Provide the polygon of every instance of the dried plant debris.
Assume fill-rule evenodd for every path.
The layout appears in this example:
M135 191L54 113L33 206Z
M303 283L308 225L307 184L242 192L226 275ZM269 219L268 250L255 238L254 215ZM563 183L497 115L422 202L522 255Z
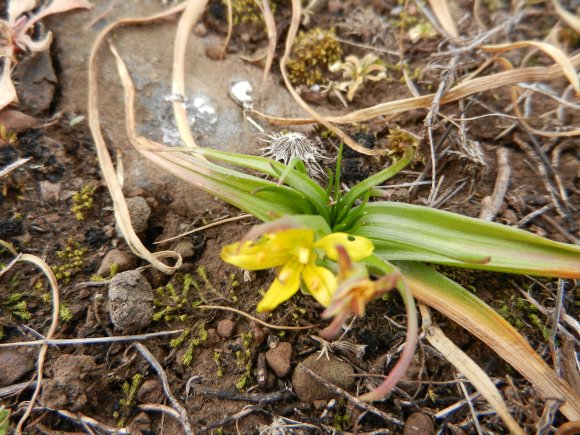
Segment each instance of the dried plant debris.
M302 162L308 171L310 175L318 179L323 179L328 176L321 166L320 162L328 161L329 157L321 147L319 143L312 141L305 135L299 132L274 132L269 134L260 140L267 145L261 149L262 155L287 164L293 164L298 160Z

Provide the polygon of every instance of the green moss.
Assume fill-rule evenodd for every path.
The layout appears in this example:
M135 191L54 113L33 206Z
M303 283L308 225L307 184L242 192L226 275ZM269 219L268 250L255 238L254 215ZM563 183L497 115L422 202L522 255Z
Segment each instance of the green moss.
M84 256L88 248L82 246L77 242L70 240L65 248L65 249L56 253L58 259L57 264L52 266L51 268L57 280L65 284L69 283L72 276L81 271L84 265Z
M244 370L236 383L236 388L240 390L244 389L248 382L251 378L252 368L252 350L253 335L251 332L241 333L242 343L242 350L238 350L235 354L236 358L236 364L239 369Z
M335 40L335 33L333 29L327 30L319 28L314 28L306 32L300 32L296 39L289 59L287 65L289 79L295 85L305 84L309 86L328 83L330 73L328 67L342 58L342 50L339 43Z
M132 377L131 382L124 382L121 387L123 395L123 398L119 400L119 409L113 413L113 417L114 417L118 427L124 427L129 418L132 414L135 406L135 400L137 392L143 381L143 376L138 373Z
M72 197L73 205L70 210L74 213L76 219L80 221L85 219L87 215L87 212L89 212L93 209L94 203L94 194L96 190L96 186L83 186L79 192L75 193Z
M259 4L254 0L231 0L233 24L234 26L247 24L251 25L260 24L265 28L265 24ZM273 13L276 9L276 5L273 1L269 1L269 6ZM223 0L221 4L227 5L227 1Z

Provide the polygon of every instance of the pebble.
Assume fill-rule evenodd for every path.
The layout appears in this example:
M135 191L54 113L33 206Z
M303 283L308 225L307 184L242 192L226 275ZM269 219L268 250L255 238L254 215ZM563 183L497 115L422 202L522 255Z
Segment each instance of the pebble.
M146 230L147 228L149 218L151 215L151 209L146 200L142 197L136 196L137 197L129 198L126 200L129 213L132 224L135 232L140 233Z
M26 375L33 370L35 366L34 361L28 354L12 349L0 349L0 367L2 368L0 371L0 387L3 387L11 385L22 379Z
M16 85L19 102L19 108L24 112L30 115L35 116L45 115L50 109L55 94L58 81L53 66L52 59L48 51L35 53L25 57L19 62L12 75Z
M219 322L217 326L217 332L219 336L226 339L231 337L234 333L236 325L233 321L228 319L224 319Z
M351 390L354 386L354 371L351 365L331 355L330 360L323 356L319 358L319 354L315 353L302 361L302 364L320 376L327 381L345 390ZM335 393L325 387L314 379L303 369L298 365L293 372L292 383L294 391L300 400L306 402L312 402L315 400L329 400L335 397Z
M206 47L205 53L208 58L212 60L217 61L222 60L223 46L216 44Z
M40 190L40 194L43 202L48 203L53 203L59 200L62 190L62 185L59 183L52 183L46 180L44 180L39 183Z
M140 330L151 323L154 310L153 304L154 294L150 285L140 272L132 270L130 271L122 272L113 277L109 286L109 308L111 320L115 329L127 332Z
M403 435L431 435L435 433L434 426L432 419L427 415L420 412L415 412L409 416L405 422L404 426Z
M136 398L138 403L160 403L163 397L163 392L161 384L157 380L151 379L145 381L141 386L138 391Z
M191 241L183 240L176 243L172 250L181 255L183 260L192 259L195 254L195 246Z
M107 278L110 274L111 268L115 264L117 267L117 272L122 272L126 271L130 269L134 266L134 261L133 257L118 249L112 249L104 256L99 267L96 274Z
M258 324L254 322L252 322L251 327L252 332L254 336L254 341L258 346L262 344L266 341L267 335L265 331Z
M211 328L207 329L207 339L202 343L202 347L207 348L212 348L218 344L220 338L215 328Z
M292 349L290 342L280 342L277 347L273 349L269 349L266 353L266 359L270 368L271 368L278 378L282 378L288 375L291 369Z

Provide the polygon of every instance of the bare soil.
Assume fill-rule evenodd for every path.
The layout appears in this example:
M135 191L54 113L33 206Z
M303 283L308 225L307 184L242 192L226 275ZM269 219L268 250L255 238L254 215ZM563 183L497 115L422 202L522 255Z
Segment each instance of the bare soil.
M292 391L295 366L322 348L313 336L326 325L320 318L321 309L310 297L299 295L262 319L274 325L319 326L310 330L273 330L231 311L195 308L199 304L229 307L254 315L256 305L274 276L272 271L248 275L219 259L222 246L240 239L256 221L248 219L215 227L181 238L185 264L174 276L163 275L134 256L116 229L112 203L101 176L93 143L86 121L71 127L71 119L86 114L88 53L98 32L108 23L125 16L146 16L165 7L158 1L117 2L112 11L88 30L83 27L111 3L97 0L92 11L60 15L43 22L56 36L50 52L18 66L19 110L40 119L56 119L44 128L21 128L14 143L0 143L0 169L21 157L32 160L0 181L0 238L12 244L18 252L34 254L71 275L59 278L62 317L55 339L82 339L181 330L190 332L164 335L142 341L166 373L172 394L184 406L195 433L403 433L475 433L476 429L453 368L422 339L407 378L385 400L372 404L390 419L356 406L335 392L321 400L302 401ZM479 217L483 198L493 193L497 175L497 149L509 149L510 180L508 192L495 221L515 226L528 216L523 228L560 242L579 242L577 209L580 205L580 150L575 139L532 136L513 118L480 115L505 111L511 103L507 87L440 107L443 116L467 118L464 139L455 125L440 117L433 126L439 188L437 207L469 216ZM153 366L131 342L81 343L49 347L45 363L42 392L24 430L35 435L77 432L109 433L116 427L136 433L181 433L179 421L161 411L169 402ZM257 56L268 42L261 25L249 23L237 25L225 61L212 60L208 48L222 44L227 26L223 4L211 1L201 29L190 40L188 88L216 109L216 121L199 118L192 128L200 144L230 151L258 153L260 136L227 94L229 83L243 77L259 87L262 69L240 58ZM139 157L126 141L121 89L110 54L103 50L100 74L100 108L111 154L122 156L126 197L143 197L152 210L140 239L153 251L176 248L176 242L157 245L153 243L239 212L164 173ZM115 42L133 74L139 95L139 123L142 133L163 141L171 137L170 109L171 53L176 22L125 28L115 34ZM405 310L397 294L371 303L364 318L355 321L344 340L361 347L364 355L333 348L331 352L357 373L351 394L367 391L396 363L405 335ZM363 55L372 49L387 63L397 63L398 57L380 50L399 50L398 1L330 1L320 1L306 28L335 26L346 54ZM551 321L527 303L518 288L525 289L546 309L553 309L557 282L487 273L441 269L508 317L547 361L552 362L545 334ZM46 334L52 311L46 278L33 266L17 265L0 279L0 344L36 340ZM120 249L132 269L140 267L154 294L157 320L147 319L137 331L122 331L110 321L107 285L93 280L108 251ZM547 402L536 394L532 386L484 345L442 316L434 316L448 336L483 367L498 384L512 413L526 431L534 432ZM430 180L430 151L423 124L427 111L415 110L390 120L383 119L346 128L353 137L369 148L385 148L389 132L398 127L421 137L417 162L389 183L388 199L425 205L431 186L404 187L424 171ZM0 348L0 403L12 410L11 429L15 427L33 390L38 347ZM415 81L421 94L436 91L447 60L430 57L444 42L440 35L403 43L408 71L421 70ZM324 97L316 109L324 113L343 113L411 95L398 72L392 72L393 80L365 83L347 109L333 98ZM276 66L258 103L260 109L281 117L302 115L283 86ZM513 31L522 39L543 39L558 19L545 3L531 7ZM342 168L343 181L350 186L390 162L388 157L368 157L347 149ZM557 211L538 163L540 156L552 159L559 152L559 166L551 166L561 183L558 192L567 192L566 213ZM263 358L279 342L291 343L291 372L279 378ZM481 399L473 399L484 433L506 433L501 421ZM470 2L457 2L452 12L463 34L476 35ZM500 2L485 2L481 13L489 27L511 15L508 6ZM528 103L535 127L546 127L538 116L558 106L551 99L536 97ZM81 190L90 189L93 202L80 221L73 210ZM461 77L481 65L482 55L465 55L455 74ZM275 1L279 31L284 37L290 17L289 6ZM578 291L568 282L564 301L569 314L577 317ZM567 110L566 125L579 125L578 110ZM578 384L573 361L564 375L573 386ZM566 86L564 79L545 84L560 95ZM569 345L562 358L574 361L574 344ZM300 128L311 137L320 137L321 129ZM552 61L536 54L535 63L548 65ZM321 142L330 153L334 151L332 139ZM568 48L569 52L579 49L577 37ZM529 214L544 207L546 211L530 219ZM278 54L283 52L284 38L279 37ZM522 54L514 53L511 60L519 63ZM412 16L424 20L414 6ZM1 262L7 264L11 256L2 255ZM532 151L521 150L523 141ZM508 31L502 37L516 37Z

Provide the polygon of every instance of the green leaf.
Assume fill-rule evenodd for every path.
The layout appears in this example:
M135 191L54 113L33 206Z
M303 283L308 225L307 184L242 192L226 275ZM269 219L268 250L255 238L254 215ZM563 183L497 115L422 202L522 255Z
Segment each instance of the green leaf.
M466 329L481 340L531 382L543 398L556 398L562 400L560 411L571 421L580 420L580 396L544 362L523 337L502 317L486 304L461 286L439 273L419 263L401 261L395 263L403 274L406 282L415 298L439 311Z
M512 273L565 278L580 278L580 246L555 242L515 228L425 207L407 204L386 202L378 202L366 205L360 226L352 234L368 237L375 243L377 253L389 260L408 260L430 262L452 266Z

